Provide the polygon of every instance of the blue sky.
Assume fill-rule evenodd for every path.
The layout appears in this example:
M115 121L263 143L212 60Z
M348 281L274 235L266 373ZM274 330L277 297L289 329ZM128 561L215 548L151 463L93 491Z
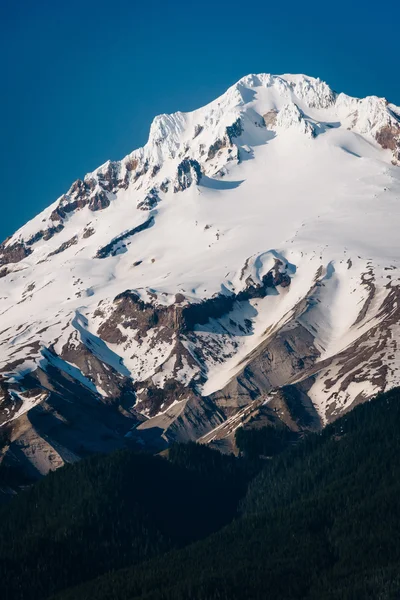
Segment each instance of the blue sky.
M0 0L0 55L2 59L0 106L1 154L0 158L1 194L0 239L4 238L66 191L72 182L109 159L118 159L146 142L151 121L156 114L196 108L211 100L242 76L251 72L292 73L300 72L321 77L335 89L357 96L377 94L400 106L400 82L398 60L398 29L400 3L390 0L385 3L338 0L334 3L286 1L270 3L266 0L247 2L205 0L201 2L109 0Z

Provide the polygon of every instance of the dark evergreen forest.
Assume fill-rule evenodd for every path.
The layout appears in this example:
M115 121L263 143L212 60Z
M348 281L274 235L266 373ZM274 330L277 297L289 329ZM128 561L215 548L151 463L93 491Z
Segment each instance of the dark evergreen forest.
M400 598L400 392L397 388L353 410L321 432L297 440L288 432L238 430L237 441L242 455L239 459L196 444L172 446L167 458L123 451L107 456L94 456L56 471L0 508L0 597L4 600L159 600L364 600L396 600Z

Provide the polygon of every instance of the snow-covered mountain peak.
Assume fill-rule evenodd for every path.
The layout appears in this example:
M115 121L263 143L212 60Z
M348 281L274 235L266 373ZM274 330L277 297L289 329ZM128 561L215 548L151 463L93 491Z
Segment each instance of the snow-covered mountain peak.
M361 100L342 94L337 95L327 84L319 79L302 75L292 75L288 74L280 76L262 73L244 76L221 96L204 107L188 113L179 112L156 116L151 125L148 142L144 147L134 151L121 161L107 163L85 177L85 181L97 180L97 175L103 176L112 171L127 181L131 179L130 173L135 177L134 171L141 172L140 165L147 173L152 166L158 173L167 160L178 164L181 158L200 159L204 154L204 149L226 136L226 128L234 124L238 119L242 117L242 127L248 141L254 141L254 132L251 127L254 122L262 126L265 114L275 112L280 114L276 122L284 129L292 126L296 129L302 129L311 136L314 130L311 120L319 121L321 117L333 121L339 117L344 126L357 132L379 138L380 132L383 128L394 129L385 136L397 137L399 119L395 111L400 112L394 105L389 106L386 100L374 97L369 97ZM384 146L393 147L396 159L397 139L388 141ZM147 186L151 186L152 181L147 181ZM143 186L143 177L140 183Z
M219 97L197 110L155 117L146 144L119 161L109 161L73 184L67 192L0 246L0 414L6 423L18 422L34 407L64 396L70 400L111 404L126 418L151 419L139 427L158 427L168 439L198 437L273 389L291 385L317 421L325 422L365 397L398 381L400 270L398 232L400 189L400 109L378 97L358 99L333 92L325 82L303 75L252 74L242 78Z
M309 107L325 109L332 105L335 101L336 95L327 84L318 78L311 77L301 74L297 75L287 74L279 76L264 73L248 75L242 78L232 87L239 89L242 93L245 88L273 88L273 91L284 98L287 98L292 95L300 99ZM246 102L246 94L242 99Z
M335 92L323 81L318 78L309 77L305 75L284 75L283 77L286 81L291 83L294 94L301 99L311 108L327 109L334 104L336 97Z

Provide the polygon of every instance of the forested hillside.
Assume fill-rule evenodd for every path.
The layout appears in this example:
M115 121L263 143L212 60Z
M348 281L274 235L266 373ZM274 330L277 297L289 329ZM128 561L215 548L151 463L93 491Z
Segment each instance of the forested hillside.
M0 509L0 583L2 600L42 600L56 591L92 578L107 571L140 562L209 534L230 521L235 515L239 499L244 495L248 477L253 471L245 463L206 448L190 444L175 446L170 453L170 460L128 451L120 451L108 456L94 456L50 474L29 491L14 499Z
M269 598L276 600L396 600L400 596L400 389L395 389L357 408L318 434L312 434L270 459L235 459L195 444L172 447L169 459L123 452L106 457L95 457L61 469L1 509L0 535L2 599L111 600L262 600Z

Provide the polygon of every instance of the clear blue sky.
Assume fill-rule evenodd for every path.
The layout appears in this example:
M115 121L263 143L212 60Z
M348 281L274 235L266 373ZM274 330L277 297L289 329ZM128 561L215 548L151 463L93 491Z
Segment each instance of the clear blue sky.
M1 58L0 131L1 139L0 238L4 238L66 191L72 182L109 159L118 159L146 142L151 121L156 114L196 108L211 100L242 76L251 72L292 73L300 72L321 77L335 89L357 96L376 94L400 105L400 73L398 53L400 2L390 0L386 2L347 0L303 2L288 0L284 2L205 0L199 2L114 0L0 0L0 54Z

